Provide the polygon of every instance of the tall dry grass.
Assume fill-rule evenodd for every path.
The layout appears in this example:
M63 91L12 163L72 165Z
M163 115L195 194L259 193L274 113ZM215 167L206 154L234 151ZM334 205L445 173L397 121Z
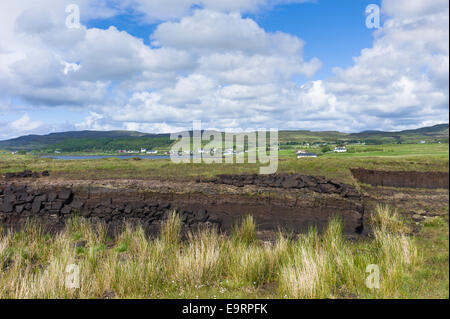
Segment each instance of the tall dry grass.
M370 219L374 233L374 238L363 242L351 243L345 241L342 235L342 225L338 219L331 220L327 229L321 237L313 230L293 244L296 252L290 256L289 262L280 270L280 293L289 298L334 298L345 297L376 298L392 298L405 297L402 287L403 280L408 272L420 262L417 249L412 239L408 237L409 229L399 217L397 213L386 206L377 206ZM368 265L377 265L380 271L379 289L366 287L366 279L369 274L366 270Z
M105 227L99 224L93 226L80 218L74 218L68 224L65 231L53 236L46 234L33 223L28 224L22 232L2 232L0 240L0 298L165 298L226 297L267 296L277 298L391 298L402 296L402 280L420 260L413 242L406 234L406 230L397 223L398 217L386 207L379 206L373 215L374 239L357 242L346 241L342 234L342 222L336 218L331 220L326 230L320 234L314 228L305 234L295 237L280 233L277 240L272 243L257 241L255 223L251 217L245 217L241 224L236 226L231 236L224 236L211 229L202 229L188 235L186 240L181 240L181 218L172 213L163 225L160 238L148 239L143 229L129 226L113 241L107 238ZM369 289L365 284L367 276L366 267L370 264L377 264L380 270L380 289ZM72 288L67 285L67 278L74 273L67 272L71 263L79 268L79 288Z

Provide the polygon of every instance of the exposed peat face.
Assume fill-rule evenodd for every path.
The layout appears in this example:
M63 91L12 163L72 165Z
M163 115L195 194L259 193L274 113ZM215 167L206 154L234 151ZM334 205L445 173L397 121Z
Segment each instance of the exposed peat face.
M158 235L161 223L175 210L180 215L184 231L194 231L201 227L213 227L227 234L245 215L252 215L256 222L259 238L272 238L280 229L294 233L304 232L313 227L322 230L333 216L337 216L342 220L344 233L349 235L360 234L363 230L364 206L361 197L355 187L321 177L282 174L264 176L253 175L231 176L220 176L218 179L192 182L170 182L162 183L158 181L114 181L110 183L106 181L91 182L81 181L54 181L42 179L6 179L0 182L0 222L7 228L17 229L23 226L27 220L33 219L43 225L48 231L57 231L63 228L67 219L75 215L88 219L94 223L101 222L106 224L112 234L126 223L134 225L142 225L149 235Z
M406 171L390 171L370 170L359 168L351 170L352 174L359 182L376 186L404 187L413 188L428 188L432 189L443 188L449 189L449 172L428 172Z

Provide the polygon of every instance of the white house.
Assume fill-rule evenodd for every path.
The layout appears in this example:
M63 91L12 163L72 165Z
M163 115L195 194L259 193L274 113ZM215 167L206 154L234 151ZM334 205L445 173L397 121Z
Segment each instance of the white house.
M317 154L313 153L298 153L297 155L297 159L304 158L313 158L317 157Z
M341 153L347 152L347 151L346 147L342 146L344 147L336 147L334 148L334 152Z
M156 154L159 152L156 150L150 150L145 153L149 154Z

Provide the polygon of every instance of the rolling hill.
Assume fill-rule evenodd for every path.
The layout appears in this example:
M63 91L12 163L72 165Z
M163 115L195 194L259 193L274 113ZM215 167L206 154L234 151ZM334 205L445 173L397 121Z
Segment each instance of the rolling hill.
M85 148L95 147L99 150L105 150L100 146L105 146L114 141L122 141L122 147L130 146L134 146L136 141L144 142L150 140L165 140L168 145L170 144L169 134L150 134L133 131L68 131L70 132L53 133L46 135L29 135L3 141L0 141L0 149L17 150L27 150L60 149L67 151L76 151L68 149L72 147L79 148L79 146L85 145Z
M433 126L420 128L418 129L391 132L381 131L365 131L358 133L343 133L335 131L323 131L319 132L311 131L279 131L279 138L281 142L294 144L301 142L315 143L318 142L327 142L331 143L338 142L364 142L368 144L406 143L417 143L423 140L427 142L435 142L439 141L444 142L448 142L449 134L449 124L441 124Z

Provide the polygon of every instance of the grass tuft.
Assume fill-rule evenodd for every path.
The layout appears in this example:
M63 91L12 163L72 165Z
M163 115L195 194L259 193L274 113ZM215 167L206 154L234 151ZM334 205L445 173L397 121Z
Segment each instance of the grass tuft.
M408 234L412 231L411 230L402 219L397 212L386 205L380 204L376 206L376 207L374 212L370 216L369 221L374 228L380 231L385 233Z
M176 212L172 211L169 215L166 221L163 222L161 229L161 241L167 245L177 245L179 242L181 238L181 220L179 216Z
M243 219L240 224L235 224L233 231L232 237L237 241L241 243L246 245L250 245L251 243L255 242L256 238L256 226L252 215L246 215Z

